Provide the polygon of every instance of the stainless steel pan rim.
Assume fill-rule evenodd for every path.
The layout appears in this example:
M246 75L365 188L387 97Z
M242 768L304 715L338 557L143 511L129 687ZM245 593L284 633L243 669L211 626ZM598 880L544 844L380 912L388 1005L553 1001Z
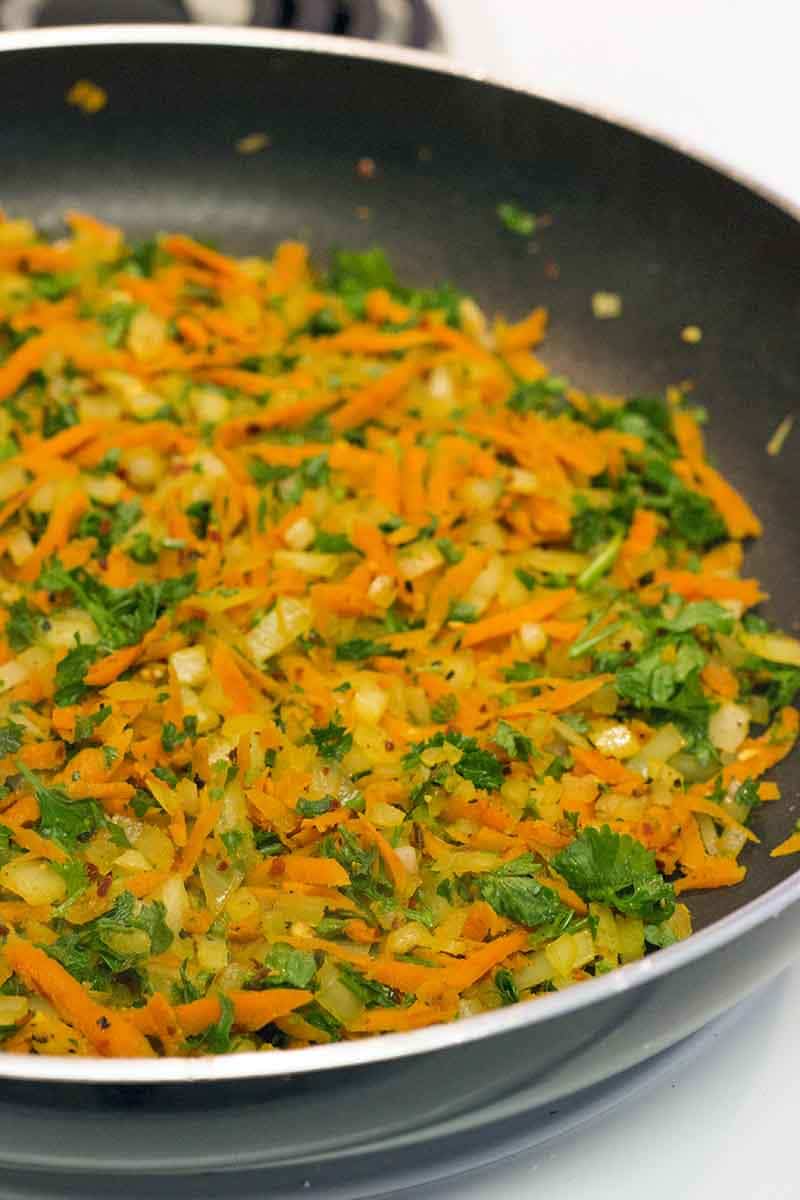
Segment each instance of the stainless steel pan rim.
M658 980L727 945L756 926L779 915L800 898L799 872L685 941L574 988L530 1002L448 1024L402 1033L281 1053L256 1052L191 1059L87 1059L71 1057L34 1058L0 1053L0 1078L65 1083L119 1084L186 1083L286 1077L388 1061L466 1044L567 1015ZM542 92L507 83L488 74L465 69L442 55L315 34L174 25L115 25L87 27L62 27L47 30L0 34L0 52L101 45L195 45L299 51L376 60L495 85L558 103L628 128L699 160L800 220L800 203L775 192L699 148L578 101L567 90Z

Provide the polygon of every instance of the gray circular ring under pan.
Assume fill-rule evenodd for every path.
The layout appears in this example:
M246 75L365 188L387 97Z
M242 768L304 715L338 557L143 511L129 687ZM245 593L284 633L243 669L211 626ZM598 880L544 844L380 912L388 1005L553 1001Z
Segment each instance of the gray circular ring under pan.
M95 1105L76 1107L58 1103L58 1093L37 1102L19 1103L15 1089L0 1105L0 1200L93 1200L107 1197L110 1179L117 1200L169 1194L171 1200L251 1200L268 1194L272 1200L307 1195L323 1200L356 1200L429 1184L553 1141L654 1084L668 1072L675 1073L725 1033L759 1000L756 995L700 1031L644 1063L560 1101L546 1100L570 1085L563 1072L575 1073L575 1064L532 1070L525 1038L503 1039L461 1053L424 1056L383 1068L370 1082L361 1071L339 1080L287 1081L287 1088L227 1090L227 1102L218 1106L207 1088L204 1107L156 1102L150 1089L111 1096L106 1088ZM612 1049L621 1037L635 1036L639 1015L635 1010L603 1036ZM577 1058L596 1054L596 1045L587 1044Z

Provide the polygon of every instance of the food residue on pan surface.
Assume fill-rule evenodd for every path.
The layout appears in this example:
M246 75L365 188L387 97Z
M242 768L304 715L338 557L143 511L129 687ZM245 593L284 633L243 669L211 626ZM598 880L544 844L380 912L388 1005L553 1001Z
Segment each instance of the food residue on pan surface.
M742 571L742 543L762 530L745 499L707 461L699 418L682 393L625 400L575 389L537 357L547 314L491 322L456 287L402 288L381 250L336 254L326 275L313 272L305 245L285 242L271 258L234 259L181 233L130 246L117 228L71 213L67 240L49 245L23 219L0 222L0 1037L5 1051L136 1056L271 1050L416 1028L527 1001L605 973L690 935L688 893L738 884L746 874L754 811L780 797L768 775L796 741L800 645L755 614L764 590Z
M105 89L89 80L82 79L78 81L70 88L66 94L67 103L74 107L78 108L87 115L93 115L107 106L108 98Z
M592 310L594 317L601 320L616 319L622 315L622 300L618 293L602 291L597 291L592 294L591 303Z
M238 153L246 156L258 153L265 149L269 148L271 144L271 139L266 133L260 132L252 132L238 139L234 146Z
M524 237L530 237L537 229L537 219L534 214L523 209L517 204L510 202L499 203L496 211L499 219L504 228L511 232Z

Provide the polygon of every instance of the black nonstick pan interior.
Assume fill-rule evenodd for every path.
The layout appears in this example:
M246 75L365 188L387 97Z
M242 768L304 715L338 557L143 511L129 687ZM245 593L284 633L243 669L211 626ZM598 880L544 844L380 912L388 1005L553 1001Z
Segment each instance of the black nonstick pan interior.
M800 571L798 458L792 436L777 459L766 455L767 440L800 397L800 224L779 208L716 171L641 135L543 99L429 69L301 49L154 43L7 49L0 57L0 203L8 216L29 216L47 233L58 234L63 211L75 207L121 225L133 238L175 228L212 239L229 251L267 253L281 238L307 238L321 263L332 246L384 246L402 279L421 284L447 279L474 295L486 310L518 315L538 302L550 307L553 325L543 355L555 370L594 390L650 393L692 379L696 401L710 410L712 455L750 499L766 524L766 538L751 551L748 562L773 595L768 611L789 629L795 624ZM794 822L800 770L795 760L779 772L785 801L762 808L753 822L763 846L747 851L748 879L737 887L689 898L698 928L725 915L793 872L792 858L770 859L767 849L785 836ZM495 214L503 200L548 217L530 241L505 231ZM66 104L66 90L83 77L107 89L108 106L92 117ZM616 292L622 298L622 317L603 321L592 316L591 297L595 291ZM237 152L236 141L256 130L269 136L269 147L249 156ZM680 338L687 324L702 328L702 341L690 346ZM364 157L374 160L375 173L357 166Z

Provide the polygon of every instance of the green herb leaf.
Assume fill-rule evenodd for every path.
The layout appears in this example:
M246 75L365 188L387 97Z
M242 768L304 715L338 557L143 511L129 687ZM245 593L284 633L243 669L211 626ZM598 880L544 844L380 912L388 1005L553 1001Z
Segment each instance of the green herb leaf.
M528 762L533 755L537 754L531 739L526 736L505 721L500 719L494 737L494 743L504 750L510 759Z
M21 747L25 729L22 725L10 719L0 724L0 758L16 753Z
M373 979L368 978L352 965L340 961L337 966L340 979L350 991L362 1001L367 1008L378 1007L384 1007L388 1008L397 1007L397 995L393 989Z
M12 649L17 652L24 650L33 643L37 636L37 622L38 612L30 606L27 600L23 597L11 604L4 632L5 637Z
M629 835L615 833L607 825L598 830L591 827L584 829L572 843L553 858L552 866L585 901L597 901L610 905L623 914L643 918L647 923L656 924L670 917L675 908L674 890L658 871L653 854Z
M338 724L332 719L327 726L312 728L310 736L321 758L333 761L340 761L349 751L352 747L353 741L352 735L347 731L345 726Z
M309 987L317 971L317 964L313 953L295 949L285 943L280 942L273 945L266 956L265 963L270 972L268 987L288 987L304 989Z
M532 854L527 853L478 879L478 889L481 896L497 913L530 928L535 928L562 918L565 912L570 912L552 889L541 884L535 876L538 866Z

